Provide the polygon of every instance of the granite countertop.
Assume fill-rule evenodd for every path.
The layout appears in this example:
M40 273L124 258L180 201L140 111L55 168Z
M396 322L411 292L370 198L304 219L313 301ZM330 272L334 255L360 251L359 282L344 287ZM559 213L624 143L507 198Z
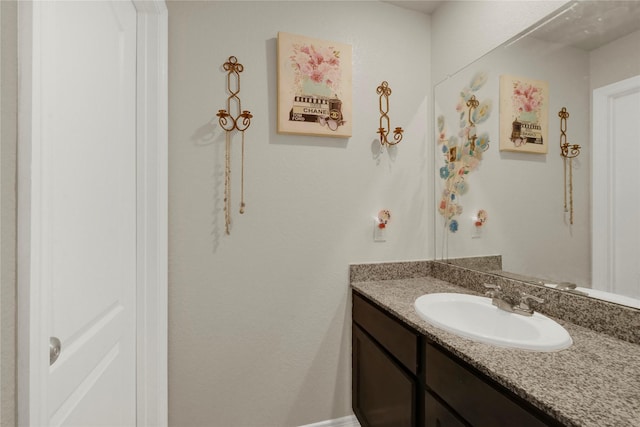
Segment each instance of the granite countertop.
M431 277L391 280L376 280L351 283L352 288L370 299L412 327L532 404L568 426L595 427L640 427L640 345L620 340L568 322L555 319L567 329L573 340L573 345L568 349L556 352L535 352L503 348L471 341L430 325L424 321L415 313L413 305L415 299L423 294L439 292L476 293L465 288Z

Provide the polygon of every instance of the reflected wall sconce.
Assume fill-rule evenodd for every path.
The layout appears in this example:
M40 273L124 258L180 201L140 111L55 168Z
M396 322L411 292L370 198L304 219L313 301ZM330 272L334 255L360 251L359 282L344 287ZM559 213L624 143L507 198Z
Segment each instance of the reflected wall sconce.
M573 194L572 165L573 159L577 157L580 154L581 146L577 144L569 144L567 141L567 137L566 133L567 129L567 120L570 115L565 106L557 113L560 118L560 140L561 156L563 157L564 179L564 212L570 212L570 224L573 225L574 214L573 205ZM569 210L567 207L567 188L569 195ZM569 178L568 188L567 185L567 174ZM568 172L567 169L567 162L568 164Z
M469 126L468 135L468 139L470 146L470 154L473 155L474 150L475 152L477 136L475 124L472 118L474 110L479 106L480 103L473 94L470 99L466 102L466 106L469 107L468 120Z
M216 115L219 119L220 126L224 129L226 134L225 145L225 188L224 196L225 230L227 235L230 235L231 215L230 208L231 196L230 182L231 176L231 132L236 130L242 133L241 193L240 214L245 212L244 191L245 131L250 127L252 115L248 110L242 110L241 101L238 95L240 91L240 74L244 68L242 64L240 64L235 56L230 56L227 62L223 63L223 68L227 73L227 90L230 94L226 103L226 110L219 110ZM231 104L234 104L236 113L235 117L231 115Z
M379 96L379 108L381 115L379 123L379 128L377 132L380 136L381 145L392 146L398 144L402 139L403 128L399 127L396 127L393 132L393 140L389 142L388 137L391 130L389 116L388 117L389 107L389 97L392 92L387 81L383 81L377 88L376 91Z

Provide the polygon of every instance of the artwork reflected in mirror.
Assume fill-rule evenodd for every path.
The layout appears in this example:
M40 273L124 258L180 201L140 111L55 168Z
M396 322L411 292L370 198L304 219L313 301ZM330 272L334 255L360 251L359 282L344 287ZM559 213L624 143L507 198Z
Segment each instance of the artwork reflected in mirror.
M549 91L547 82L509 75L500 75L500 150L541 154L546 154L548 150L548 109Z

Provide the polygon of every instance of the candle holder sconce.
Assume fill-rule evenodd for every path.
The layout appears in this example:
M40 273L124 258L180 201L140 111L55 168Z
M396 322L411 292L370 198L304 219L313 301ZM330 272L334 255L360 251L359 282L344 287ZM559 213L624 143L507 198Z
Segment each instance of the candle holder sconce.
M570 224L572 225L574 221L573 196L572 164L574 159L580 154L581 146L577 144L569 144L567 141L567 120L570 115L565 106L557 113L560 118L560 140L561 156L563 157L564 179L564 212L570 212ZM569 200L569 209L567 206L567 190L568 188ZM567 174L569 178L568 187L567 184ZM567 162L568 164L568 171L567 168Z
M469 107L468 120L469 128L468 132L469 150L469 154L472 156L476 148L476 144L477 136L476 130L475 123L472 118L474 110L479 106L480 103L473 94L470 99L466 102L466 106ZM488 149L488 145L485 149Z
M223 68L227 73L227 90L230 94L226 103L226 109L218 110L217 116L220 125L225 131L225 189L224 196L225 230L227 235L230 235L231 215L231 206L230 208L231 196L230 182L231 176L231 133L235 130L241 132L242 136L241 147L242 145L241 180L241 200L239 212L241 215L245 212L244 189L245 131L249 128L253 115L247 110L242 110L241 101L238 95L240 91L240 74L244 68L242 64L240 64L235 56L230 56L227 62L223 63ZM232 107L232 103L235 107L236 117L231 115Z
M402 140L403 129L400 127L396 127L393 132L393 140L389 142L388 137L391 130L389 116L388 117L389 107L389 97L392 92L387 81L384 81L377 87L376 92L379 96L379 108L381 115L379 123L379 128L377 132L380 136L381 145L393 146L397 144Z

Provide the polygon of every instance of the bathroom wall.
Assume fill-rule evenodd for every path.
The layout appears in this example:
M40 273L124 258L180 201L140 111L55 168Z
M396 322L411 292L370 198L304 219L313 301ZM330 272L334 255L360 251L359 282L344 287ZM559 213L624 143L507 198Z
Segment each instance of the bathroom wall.
M296 426L351 414L349 262L427 259L433 238L428 232L433 209L424 200L432 185L428 109L430 102L430 17L380 2L181 2L169 2L170 161L169 412L171 426ZM353 137L344 139L276 134L276 39L278 30L347 43L353 46ZM233 54L245 66L241 78L241 104L255 116L246 135L245 194L246 214L238 215L240 180L240 135L233 135L232 168L233 222L230 236L225 235L223 215L224 138L214 113L226 105L226 76L220 67ZM391 125L405 128L404 140L393 150L381 150L376 133L380 116L376 88L385 79L393 90L390 100ZM392 211L386 243L373 242L374 218L382 208Z
M590 84L592 90L633 76L640 75L640 63L637 52L640 45L640 31L636 31L590 52L590 61L591 79Z

